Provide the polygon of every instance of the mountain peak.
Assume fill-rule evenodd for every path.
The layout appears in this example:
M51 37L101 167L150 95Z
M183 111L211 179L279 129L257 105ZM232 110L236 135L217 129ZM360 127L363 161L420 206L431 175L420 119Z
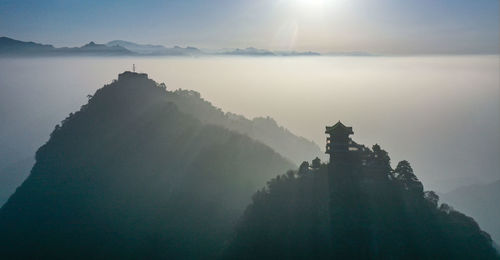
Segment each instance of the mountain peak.
M48 142L37 151L35 164L29 176L0 210L0 248L2 259L61 258L105 258L197 259L201 256L211 259L217 258L231 235L233 227L254 192L272 176L294 166L290 162L266 145L251 138L220 126L205 124L187 113L181 113L172 102L176 95L163 89L145 74L126 71L118 75L119 79L99 89L79 111L72 113L53 131Z
M93 41L89 42L89 43L84 45L83 47L82 45L82 48L87 47L94 47L98 45L99 44L97 44Z

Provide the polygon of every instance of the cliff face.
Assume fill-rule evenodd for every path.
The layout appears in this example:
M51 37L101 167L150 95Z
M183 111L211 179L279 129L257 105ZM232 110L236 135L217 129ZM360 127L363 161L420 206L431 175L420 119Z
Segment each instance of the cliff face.
M35 164L29 177L16 191L0 211L0 252L18 258L48 257L64 258L127 257L208 257L217 255L253 192L272 176L291 167L291 163L268 147L246 136L215 126L204 125L198 120L181 112L168 99L168 94L162 86L142 75L128 73L120 76L119 80L98 90L81 109L64 120L53 132L49 141L37 151Z

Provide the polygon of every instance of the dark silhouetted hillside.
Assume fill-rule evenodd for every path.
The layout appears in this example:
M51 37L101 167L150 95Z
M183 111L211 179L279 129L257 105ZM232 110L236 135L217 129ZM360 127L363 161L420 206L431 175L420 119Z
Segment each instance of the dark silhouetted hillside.
M257 118L249 120L242 116L224 112L199 96L198 92L184 90L168 91L164 98L168 101L174 102L181 111L191 115L206 124L213 124L248 135L254 139L266 144L297 165L305 158L315 157L322 153L316 144L292 133L279 125L272 118ZM50 125L46 121L54 120L55 116L46 116L52 120L35 115L36 120L24 117L21 121L11 113L7 114L14 120L20 121L17 125L23 125L20 129L8 128L13 125L6 125L0 134L3 138L0 142L0 207L28 175L34 160L34 153L39 143L45 142L49 135L44 133ZM29 138L12 138L21 129L25 135L29 133ZM26 162L21 168L18 162L22 160ZM30 161L23 160L29 156L33 157Z
M390 167L388 154L376 144L372 150L363 146L355 145L359 150L333 164L303 163L297 171L290 171L271 180L266 188L254 194L253 201L246 210L238 226L226 254L227 259L424 259L498 259L490 237L487 233L483 232L474 220L444 204L438 205L439 197L433 192L424 192L422 183L417 179L408 161L401 161L394 170Z
M114 82L98 90L78 112L73 113L55 128L48 142L37 151L35 164L30 175L0 210L0 251L2 256L25 259L126 258L213 258L221 252L236 221L250 201L251 195L271 177L294 166L267 146L248 137L214 125L206 125L195 118L182 112L172 103L163 84L158 84L143 74L125 72Z

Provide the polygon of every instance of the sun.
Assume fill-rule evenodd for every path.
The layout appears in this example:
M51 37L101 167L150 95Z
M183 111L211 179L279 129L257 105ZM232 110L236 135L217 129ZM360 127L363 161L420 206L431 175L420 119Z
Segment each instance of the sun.
M330 3L330 2L335 1L339 1L337 0L286 0L296 15L310 17L320 16L325 10Z
M295 0L297 5L307 8L319 8L323 7L327 0Z
M348 5L349 1L347 0L288 0L288 2L298 7L307 8L340 8L340 7Z
M328 10L337 9L347 0L284 0L287 1L294 8L299 12L312 14L316 14L327 11Z
M278 9L284 10L292 16L298 19L319 20L330 15L342 13L350 0L276 0L277 5Z

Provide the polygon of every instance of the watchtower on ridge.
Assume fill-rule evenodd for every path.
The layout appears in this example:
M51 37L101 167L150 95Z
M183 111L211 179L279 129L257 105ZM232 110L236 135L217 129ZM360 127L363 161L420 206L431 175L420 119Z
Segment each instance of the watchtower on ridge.
M353 134L352 127L348 127L339 121L335 125L331 126L327 126L325 133L328 134L326 148L326 153L330 155L330 164L340 160L344 159L349 151L349 148L351 140L349 135Z

